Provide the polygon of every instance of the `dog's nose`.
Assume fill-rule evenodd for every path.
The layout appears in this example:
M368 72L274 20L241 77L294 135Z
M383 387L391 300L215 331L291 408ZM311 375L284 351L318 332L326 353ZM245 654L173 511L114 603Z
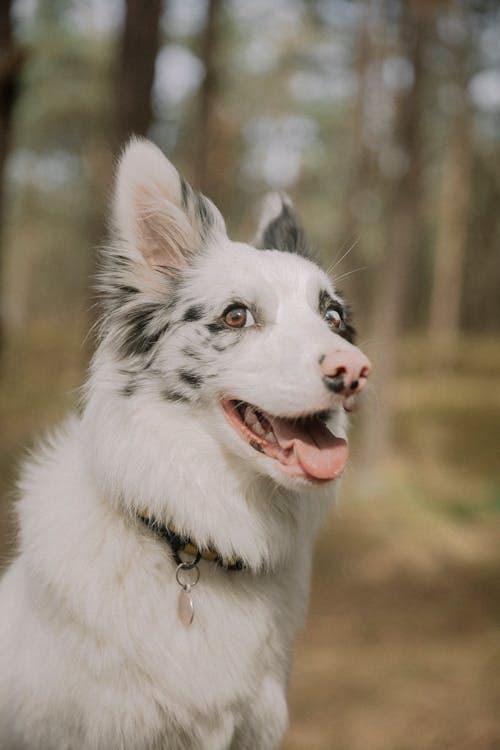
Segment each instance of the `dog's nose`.
M368 358L356 347L352 346L349 350L338 350L330 353L320 358L320 368L323 375L323 381L328 389L339 394L348 395L360 392L364 387L371 370L371 364Z

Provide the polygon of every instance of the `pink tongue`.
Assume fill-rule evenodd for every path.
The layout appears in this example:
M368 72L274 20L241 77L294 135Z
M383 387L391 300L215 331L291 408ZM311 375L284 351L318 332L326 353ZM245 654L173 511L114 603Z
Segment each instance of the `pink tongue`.
M287 419L273 418L272 424L275 435L281 448L285 450L294 448L287 465L298 465L309 475L318 479L334 479L343 471L348 459L348 449L346 441L333 435L319 419L311 419L306 422L295 422Z

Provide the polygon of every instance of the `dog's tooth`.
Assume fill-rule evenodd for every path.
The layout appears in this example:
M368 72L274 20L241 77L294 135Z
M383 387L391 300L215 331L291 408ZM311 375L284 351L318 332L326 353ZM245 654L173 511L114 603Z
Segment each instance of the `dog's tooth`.
M245 423L250 426L253 427L253 426L257 420L256 414L255 413L253 409L249 406L247 406L245 410L244 419Z
M253 431L260 436L264 436L265 432L264 428L262 426L258 420L257 419L255 423L252 427Z
M271 431L270 431L265 435L265 439L270 443L276 444L277 442L276 438L273 432Z

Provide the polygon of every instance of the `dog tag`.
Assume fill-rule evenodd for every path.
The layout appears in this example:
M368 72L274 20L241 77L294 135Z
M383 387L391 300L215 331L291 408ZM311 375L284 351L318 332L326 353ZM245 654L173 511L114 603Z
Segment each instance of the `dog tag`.
M187 586L181 590L179 594L178 607L178 612L179 618L182 624L187 627L191 624L194 618L194 607L190 590L191 586Z
M182 562L177 566L176 573L176 580L181 589L178 601L178 615L182 624L187 627L193 622L194 616L194 607L191 593L191 589L198 583L200 575L200 571L197 565L199 557L192 563Z

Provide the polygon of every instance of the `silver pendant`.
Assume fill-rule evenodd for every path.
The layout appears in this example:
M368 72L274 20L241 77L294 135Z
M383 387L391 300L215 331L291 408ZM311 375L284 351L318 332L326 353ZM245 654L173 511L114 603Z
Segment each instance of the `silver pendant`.
M178 615L181 623L186 627L192 624L194 617L194 607L191 590L198 583L200 576L200 571L196 564L190 563L181 563L177 566L176 573L176 580L181 589L178 601Z
M181 590L178 601L178 612L179 618L182 624L187 627L191 624L194 618L194 607L189 585Z

